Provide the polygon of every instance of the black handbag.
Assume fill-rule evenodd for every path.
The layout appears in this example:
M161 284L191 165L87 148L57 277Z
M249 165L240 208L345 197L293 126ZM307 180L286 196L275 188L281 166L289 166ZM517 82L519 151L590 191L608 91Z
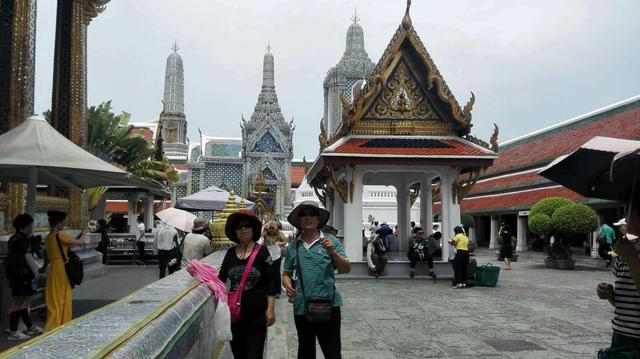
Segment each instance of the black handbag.
M313 297L305 298L304 289L303 278L299 261L299 248L301 240L298 240L296 247L296 265L302 291L303 299L305 303L305 312L306 320L311 323L326 323L331 321L335 297L336 289L334 283L333 289L333 293L330 299L322 297Z
M57 244L63 260L65 267L65 271L70 283L72 289L77 285L81 284L83 277L84 272L83 267L83 263L80 258L76 253L69 249L66 257L63 250L61 245L58 232L56 234L56 238Z

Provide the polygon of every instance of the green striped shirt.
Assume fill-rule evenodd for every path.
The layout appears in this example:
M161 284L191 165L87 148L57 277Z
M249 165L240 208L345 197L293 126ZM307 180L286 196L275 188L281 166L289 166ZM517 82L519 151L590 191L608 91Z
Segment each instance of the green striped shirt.
M321 241L316 241L308 250L300 239L289 243L286 250L286 255L284 265L284 271L291 273L296 269L296 247L300 241L298 252L300 256L299 261L304 283L304 297L300 283L300 273L297 274L296 287L297 293L294 302L294 315L305 315L305 307L304 298L315 297L331 298L334 289L335 279L334 273L335 265L330 255L323 247ZM321 232L321 236L327 237L332 241L334 250L343 257L347 258L343 245L333 236ZM338 307L342 305L342 300L340 295L336 290L334 302L334 307Z

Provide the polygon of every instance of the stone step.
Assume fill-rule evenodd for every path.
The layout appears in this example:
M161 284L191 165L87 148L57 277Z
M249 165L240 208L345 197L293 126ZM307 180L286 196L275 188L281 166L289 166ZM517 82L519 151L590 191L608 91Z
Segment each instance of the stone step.
M83 282L98 278L104 276L106 273L107 267L100 262L91 263L89 264L85 263L84 268L84 275Z
M386 279L410 279L409 275L410 269L410 261L396 260L388 262L381 278ZM350 279L376 278L373 276L369 275L368 265L366 261L351 261L351 273L343 274L338 274L335 278ZM454 276L452 264L450 262L434 261L434 272L438 278L446 278L450 279ZM415 278L419 278L432 279L428 275L428 271L426 262L418 262L415 269L416 274ZM469 267L472 271L477 265L475 257L471 257Z

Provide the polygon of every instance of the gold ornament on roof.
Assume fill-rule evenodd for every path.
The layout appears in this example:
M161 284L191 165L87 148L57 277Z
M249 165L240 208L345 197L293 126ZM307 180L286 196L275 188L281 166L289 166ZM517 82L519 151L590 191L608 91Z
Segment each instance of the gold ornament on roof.
M210 225L210 230L212 234L214 247L219 248L224 246L228 247L234 245L234 243L226 237L225 231L226 221L230 214L240 211L235 199L236 197L234 191L232 190L229 195L228 200L224 209L219 212L218 218L213 221Z

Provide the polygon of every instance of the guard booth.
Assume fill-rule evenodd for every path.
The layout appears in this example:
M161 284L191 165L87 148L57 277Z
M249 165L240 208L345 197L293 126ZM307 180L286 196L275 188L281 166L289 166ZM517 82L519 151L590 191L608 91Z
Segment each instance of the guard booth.
M342 94L342 121L335 134L326 134L323 129L319 137L321 151L309 170L307 179L324 205L331 213L330 225L336 228L352 261L359 261L363 259L362 240L362 201L363 185L391 185L397 189L397 220L400 239L400 251L407 247L410 227L410 207L420 195L420 221L423 227L431 228L433 220L433 203L441 201L442 243L442 261L447 262L449 250L447 240L453 237L453 227L460 224L460 202L476 181L481 169L490 166L497 155L492 149L497 149L497 126L490 144L470 135L474 94L462 109L444 80L412 25L408 6L401 23L369 78L355 83L351 102Z

